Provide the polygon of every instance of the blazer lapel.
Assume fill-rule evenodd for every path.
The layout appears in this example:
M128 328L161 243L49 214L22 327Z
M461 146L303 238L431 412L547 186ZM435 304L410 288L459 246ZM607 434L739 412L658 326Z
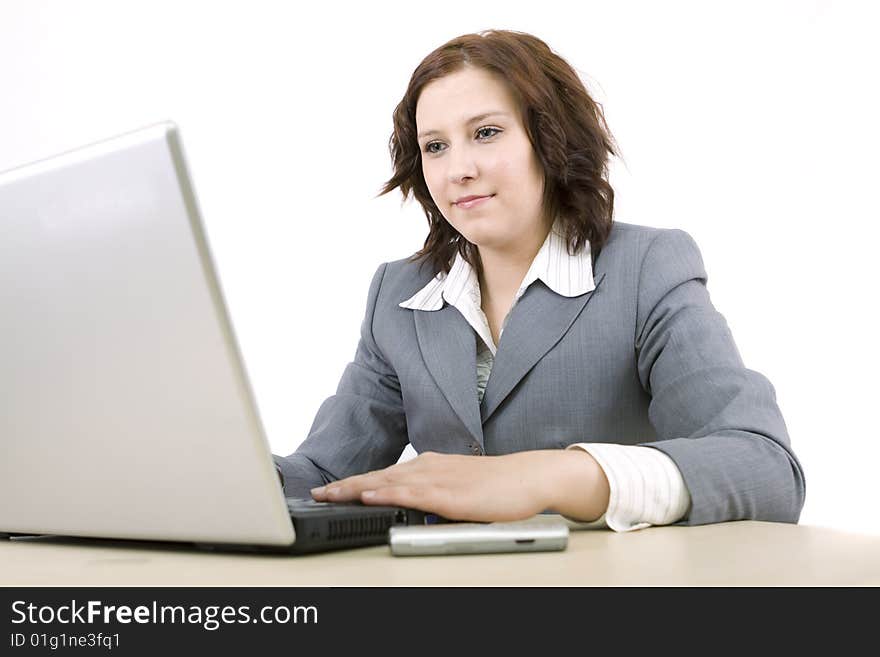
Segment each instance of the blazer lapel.
M533 284L513 307L500 340L491 372L480 408L482 424L486 422L519 382L533 367L566 333L582 311L605 277L604 273L596 282L593 290L577 297L567 297L557 294L541 283Z
M449 403L479 444L483 446L483 436L478 403L476 376L476 336L469 324L454 306L447 305L439 311L414 310L414 320L419 344L426 366Z

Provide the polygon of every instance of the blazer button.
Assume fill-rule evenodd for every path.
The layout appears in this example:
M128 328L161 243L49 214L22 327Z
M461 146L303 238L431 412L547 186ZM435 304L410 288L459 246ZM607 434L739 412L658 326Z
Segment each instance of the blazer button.
M472 444L471 447L472 454L476 455L480 455L482 454L482 450L478 444Z

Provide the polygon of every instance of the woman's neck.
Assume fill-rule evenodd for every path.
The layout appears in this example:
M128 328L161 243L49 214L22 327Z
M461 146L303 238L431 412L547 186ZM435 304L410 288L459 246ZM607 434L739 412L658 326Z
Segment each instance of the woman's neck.
M501 250L478 247L481 264L479 278L483 308L487 305L510 305L516 292L547 236L551 227L547 227L512 248Z

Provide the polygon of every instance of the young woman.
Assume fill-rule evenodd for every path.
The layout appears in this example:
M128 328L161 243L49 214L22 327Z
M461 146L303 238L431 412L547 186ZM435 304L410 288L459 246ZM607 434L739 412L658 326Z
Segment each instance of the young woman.
M701 524L739 519L798 522L806 487L770 382L743 365L725 321L710 302L700 252L687 233L612 222L613 192L607 181L607 160L615 151L601 111L570 66L539 39L524 33L492 31L458 37L434 51L418 66L396 111L390 146L395 172L381 193L400 188L405 198L412 193L426 212L430 230L423 249L411 258L381 265L372 280L358 348L334 395L322 404L308 437L292 455L276 458L288 496L419 508L451 519L483 521L519 519L547 510L621 531L669 523ZM396 461L409 442L420 455L401 464Z

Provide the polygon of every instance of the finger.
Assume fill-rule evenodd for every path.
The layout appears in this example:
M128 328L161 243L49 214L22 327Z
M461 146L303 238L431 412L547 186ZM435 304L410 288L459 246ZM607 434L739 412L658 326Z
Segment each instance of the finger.
M387 468L341 479L319 488L311 489L312 497L317 501L346 502L359 499L360 493L364 490L373 489L388 482Z
M524 519L531 516L535 512L524 512L518 509L506 509L465 502L450 489L436 486L403 486L389 486L373 490L362 491L360 500L367 505L396 506L418 510L428 513L433 513L448 520L474 522L511 521Z
M435 484L443 486L448 478L450 456L431 452L426 452L408 461L358 475L354 475L311 490L312 497L317 501L345 502L359 499L362 492L366 490L375 490L383 487L412 485L416 483L429 487Z
M482 520L482 518L470 517L466 508L454 503L452 492L447 489L436 487L402 485L400 486L389 486L374 490L364 491L361 495L361 501L365 504L371 505L394 506L418 510L428 513L433 513L449 520Z
M399 506L431 512L438 503L436 492L432 495L429 490L423 487L408 485L392 485L370 490L365 490L361 493L360 500L366 504L375 505Z

